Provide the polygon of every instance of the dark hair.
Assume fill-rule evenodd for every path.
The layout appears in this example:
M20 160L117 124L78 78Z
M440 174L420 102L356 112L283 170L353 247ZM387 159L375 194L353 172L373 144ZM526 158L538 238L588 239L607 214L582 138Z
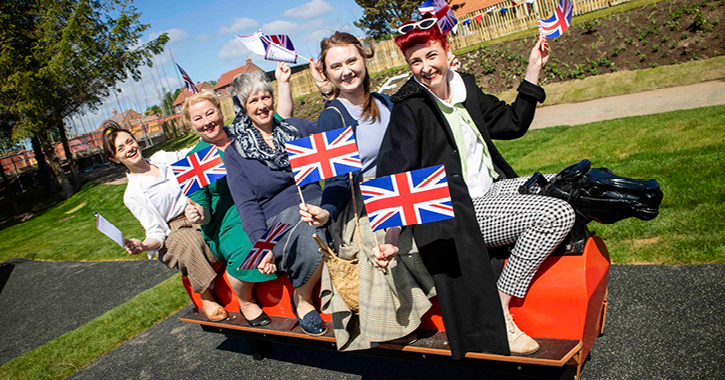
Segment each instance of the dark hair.
M402 34L397 36L394 41L404 54L410 47L417 45L425 45L434 42L440 42L444 50L448 50L449 46L446 36L441 33L440 29L437 25L426 29L414 28L412 31L406 34ZM426 13L422 19L425 19L433 17L430 13ZM414 23L416 21L405 21L403 25Z
M322 40L320 44L321 49L320 58L325 76L327 77L325 60L328 50L335 46L346 45L353 45L358 51L363 58L365 62L374 56L374 52L371 46L370 52L366 52L361 42L351 34L343 32L336 32L330 37ZM364 88L364 101L362 113L362 120L367 120L378 121L380 118L380 112L375 101L371 95L371 82L369 72L366 66L366 73L363 80ZM335 97L339 96L339 89L335 88Z
M106 159L110 160L115 157L116 151L116 147L115 142L117 134L123 132L128 133L135 140L136 140L132 133L127 130L122 128L118 123L112 120L104 120L101 125L103 128L102 136L103 146L103 152Z

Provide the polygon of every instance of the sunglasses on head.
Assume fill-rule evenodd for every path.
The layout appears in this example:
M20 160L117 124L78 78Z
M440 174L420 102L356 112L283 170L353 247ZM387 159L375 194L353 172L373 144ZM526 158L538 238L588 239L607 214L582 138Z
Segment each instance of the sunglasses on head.
M412 31L416 28L423 30L428 29L434 26L438 22L437 18L429 18L417 22L404 25L398 28L398 32L402 34L406 34Z

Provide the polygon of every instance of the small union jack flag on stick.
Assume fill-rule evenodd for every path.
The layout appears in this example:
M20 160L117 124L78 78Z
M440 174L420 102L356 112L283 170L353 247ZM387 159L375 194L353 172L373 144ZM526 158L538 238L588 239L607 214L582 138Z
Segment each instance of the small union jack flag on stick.
M373 231L391 227L433 222L453 218L454 214L444 166L439 165L362 182L360 186L365 206Z
M236 35L248 49L254 53L265 57L265 59L290 63L296 63L298 57L306 61L307 59L298 55L290 38L286 35L266 35L260 30L251 35L247 36L242 36Z
M212 146L189 155L185 158L174 163L170 166L181 188L184 195L188 195L205 186L221 178L225 177L227 173L221 157L216 147Z
M573 12L573 0L560 0L554 13L550 18L543 20L537 16L537 20L540 33L546 37L551 39L562 35L567 30L571 23Z
M187 90L193 94L197 94L199 92L193 81L192 81L190 77L186 72L180 65L176 64L178 69L180 72L185 83Z
M303 138L287 142L286 148L296 185L300 186L362 169L362 164L351 126L341 128L308 136Z
M456 32L457 20L455 17L453 12L448 5L445 0L428 0L418 7L418 11L422 15L426 13L433 13L438 21L438 25L443 35L451 31Z
M270 228L264 234L253 246L243 263L239 266L238 270L250 270L257 269L260 263L267 253L271 251L274 247L281 239L282 237L292 226L291 224L286 224L277 222Z

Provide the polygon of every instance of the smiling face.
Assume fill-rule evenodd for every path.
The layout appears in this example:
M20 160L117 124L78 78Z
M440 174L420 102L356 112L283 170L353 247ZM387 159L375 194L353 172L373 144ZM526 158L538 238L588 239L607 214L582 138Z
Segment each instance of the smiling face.
M272 94L263 90L258 90L250 94L244 106L244 107L252 122L257 127L262 128L271 127L274 115L274 102Z
M189 106L189 115L193 128L203 141L213 144L218 141L227 139L226 134L223 129L223 116L220 110L213 104L207 100L206 99Z
M127 167L134 166L143 160L140 148L136 140L128 133L124 131L117 133L114 141L115 153L111 160L116 163L122 164Z
M324 59L325 72L332 83L339 89L341 93L348 92L364 91L364 80L367 73L365 65L365 61L358 50L354 45L337 45L332 47L328 50Z
M436 41L425 44L414 45L405 51L406 60L415 78L421 83L437 95L444 93L447 85L447 74L449 69L448 60L451 53L449 49L444 49L440 42Z

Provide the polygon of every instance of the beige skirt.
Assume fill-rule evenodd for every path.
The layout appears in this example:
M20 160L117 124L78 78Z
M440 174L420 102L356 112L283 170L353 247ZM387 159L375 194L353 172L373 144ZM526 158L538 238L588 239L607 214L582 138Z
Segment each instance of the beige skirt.
M332 315L335 336L338 349L342 351L368 349L376 346L380 343L403 337L417 329L423 315L432 307L429 298L435 295L434 281L424 266L413 241L410 229L405 229L399 239L399 254L393 259L386 274L374 267L372 261L372 250L378 243L383 244L385 233L381 231L373 232L364 209L359 187L355 185L356 193L355 197L356 203L350 202L340 214L337 221L332 227L335 252L343 259L359 258L359 293L360 309L359 314L353 313L335 290L327 269L323 271L321 283L321 311ZM354 215L358 210L357 223Z
M167 237L162 248L158 252L158 259L171 269L178 268L184 276L188 277L194 292L201 293L208 289L217 275L216 271L222 263L206 244L199 226L190 223L182 213L168 222L171 231Z

